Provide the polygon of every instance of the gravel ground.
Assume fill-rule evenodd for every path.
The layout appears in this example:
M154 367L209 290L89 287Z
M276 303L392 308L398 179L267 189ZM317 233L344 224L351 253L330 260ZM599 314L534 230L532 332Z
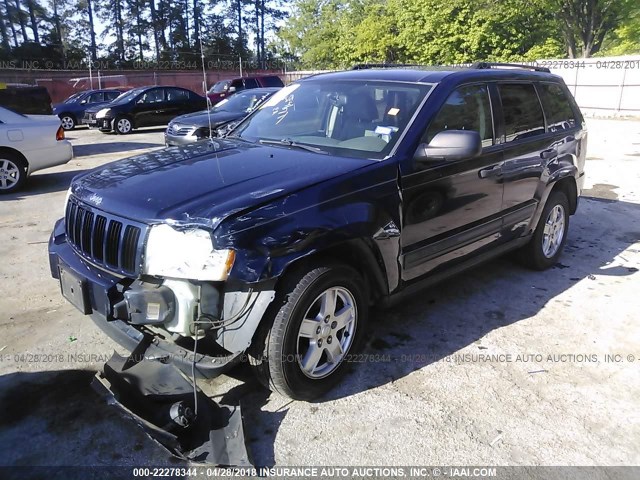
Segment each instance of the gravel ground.
M637 295L640 282L640 122L590 119L587 182L577 215L572 217L568 245L559 265L546 272L529 272L505 258L491 262L433 288L392 310L374 311L367 346L368 361L354 363L346 380L326 398L314 403L294 402L261 389L243 366L200 387L217 401L241 402L245 419L245 434L257 465L640 465L640 332ZM24 191L0 198L0 329L0 465L129 465L173 463L168 454L104 403L87 384L114 350L123 351L61 297L58 284L50 278L46 244L55 219L61 217L66 190L72 176L89 168L162 146L162 129L140 131L125 137L84 130L69 132L76 156L69 164L34 174Z

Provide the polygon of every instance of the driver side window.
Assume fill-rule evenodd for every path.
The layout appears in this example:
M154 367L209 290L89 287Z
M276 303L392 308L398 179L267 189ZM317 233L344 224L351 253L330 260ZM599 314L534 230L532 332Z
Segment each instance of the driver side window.
M483 148L494 144L494 135L490 101L486 84L459 87L450 96L431 122L422 139L422 143L429 143L438 132L449 130L470 130L479 132Z

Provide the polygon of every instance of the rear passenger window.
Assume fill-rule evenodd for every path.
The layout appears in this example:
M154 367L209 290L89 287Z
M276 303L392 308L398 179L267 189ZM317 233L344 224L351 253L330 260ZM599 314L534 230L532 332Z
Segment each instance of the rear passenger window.
M498 87L502 103L505 125L506 141L508 142L532 137L545 133L543 111L533 84L500 84Z
M576 127L576 122L575 115L566 96L565 92L560 85L544 83L540 85L541 96L547 120L548 131L553 132L570 129Z
M119 96L120 94L120 92L115 91L113 92L105 92L105 100L109 101L113 100Z
M448 98L445 104L432 121L426 133L426 138L423 137L423 142L429 143L437 133L447 130L469 130L479 132L483 147L493 145L493 129L490 103L486 85L475 85L461 87L454 91Z
M248 89L258 88L260 86L259 85L256 79L250 78L249 78L245 80L245 88Z

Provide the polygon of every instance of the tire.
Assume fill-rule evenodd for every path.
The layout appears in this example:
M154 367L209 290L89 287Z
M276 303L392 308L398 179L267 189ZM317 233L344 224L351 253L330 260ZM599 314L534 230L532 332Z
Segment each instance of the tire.
M291 275L285 279L257 332L249 352L249 360L257 377L267 388L296 400L309 400L319 397L331 389L345 373L348 365L344 360L348 354L357 350L366 328L368 304L363 280L357 272L350 267L334 265L314 268L310 271Z
M569 223L569 203L565 193L559 190L551 193L548 198L535 231L529 243L520 250L519 255L522 262L530 268L538 270L545 270L556 264L562 252L567 239Z
M60 116L61 124L64 130L66 131L73 130L76 126L77 122L74 116L69 114L64 114Z
M128 117L124 116L119 116L114 119L113 125L113 130L118 134L124 135L130 133L133 129L133 125L131 121Z
M27 163L20 157L16 154L11 152L0 152L0 194L11 193L21 188L26 180L27 174Z

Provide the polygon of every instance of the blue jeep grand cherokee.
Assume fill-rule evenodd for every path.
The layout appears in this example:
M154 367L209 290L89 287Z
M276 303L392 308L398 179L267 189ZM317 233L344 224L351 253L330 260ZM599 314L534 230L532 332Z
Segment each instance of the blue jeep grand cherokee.
M319 75L286 86L236 127L227 138L161 150L106 165L76 177L71 185L64 218L57 222L49 246L52 276L60 280L63 295L113 338L132 351L169 362L188 372L194 359L200 376L214 377L247 355L260 380L272 389L293 398L310 399L327 391L339 378L367 328L367 311L372 304L387 303L475 264L516 248L533 268L544 269L556 263L566 241L570 215L575 213L583 183L587 133L582 116L561 78L539 69L518 69L482 64L462 70L367 69Z

